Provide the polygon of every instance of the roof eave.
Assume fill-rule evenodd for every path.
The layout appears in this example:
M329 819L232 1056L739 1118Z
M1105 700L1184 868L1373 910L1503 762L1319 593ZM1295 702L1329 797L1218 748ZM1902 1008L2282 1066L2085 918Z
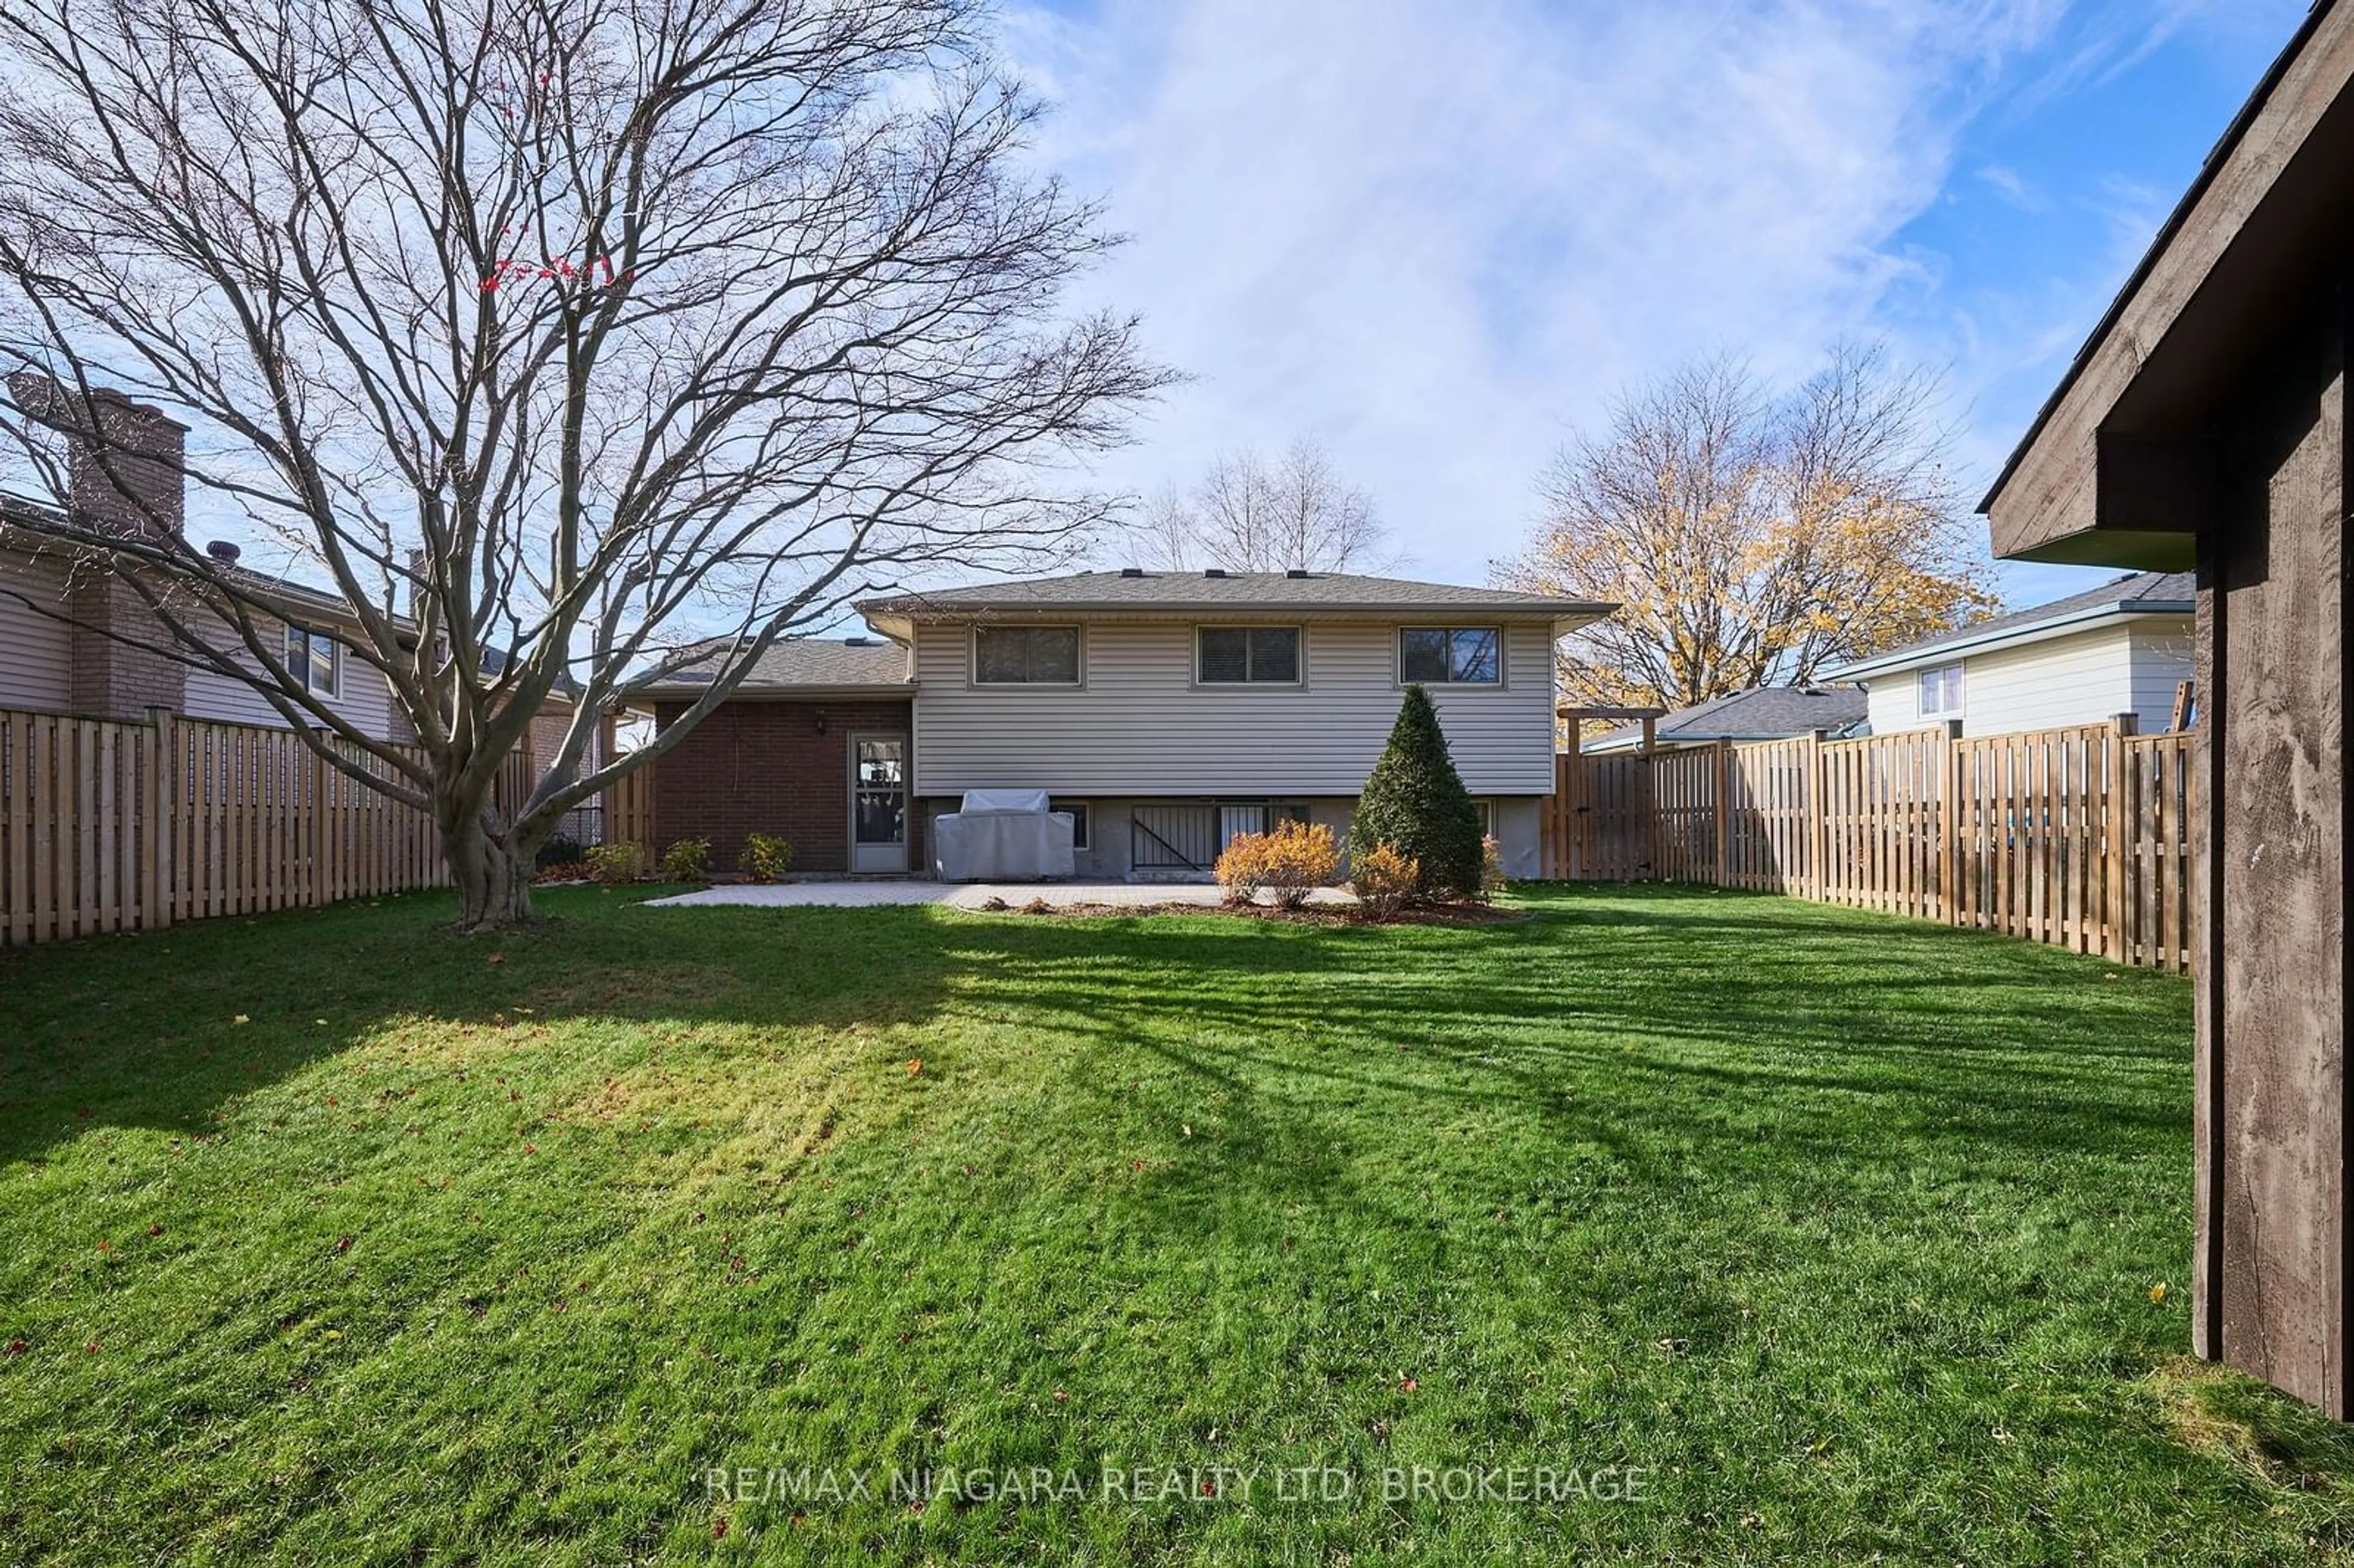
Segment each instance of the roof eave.
M2040 410L1981 502L1998 556L2051 562L2182 571L2194 564L2196 531L2205 521L2190 471L2168 471L2167 442L2137 440L2106 427L2112 415L2179 325L2202 308L2201 286L2227 260L2251 224L2279 223L2264 204L2299 153L2316 152L2307 167L2338 156L2327 133L2330 110L2354 75L2354 24L2334 0L2315 0L2308 15L2206 159L2200 173Z
M2108 620L2122 624L2140 620L2181 618L2196 614L2194 600L2136 599L2087 607L2030 623L2010 626L1979 636L1965 635L1951 641L1895 651L1824 672L1826 681L1845 682L1943 662L1958 656L1981 653L2002 647L2031 643L2085 630Z

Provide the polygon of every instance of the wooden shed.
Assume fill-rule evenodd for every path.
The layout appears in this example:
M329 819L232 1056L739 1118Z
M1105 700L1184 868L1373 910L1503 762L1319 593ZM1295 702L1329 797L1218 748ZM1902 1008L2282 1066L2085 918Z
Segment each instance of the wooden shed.
M2317 0L2045 408L1986 502L1997 553L2010 557L2196 572L2200 735L2193 846L2197 1000L2195 1348L2346 1418L2350 1405L2348 1167L2346 846L2348 379L2354 338L2354 0Z

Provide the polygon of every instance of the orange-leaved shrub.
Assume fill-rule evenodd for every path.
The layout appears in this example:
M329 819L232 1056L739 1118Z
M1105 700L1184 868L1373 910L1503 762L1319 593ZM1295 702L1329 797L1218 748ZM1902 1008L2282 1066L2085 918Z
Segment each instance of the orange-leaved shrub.
M1508 884L1500 842L1491 834L1482 837L1482 848L1479 897L1483 902L1507 887Z
M1279 823L1271 832L1237 834L1215 863L1214 874L1230 905L1253 903L1261 887L1271 891L1277 907L1294 910L1303 906L1313 890L1331 884L1338 871L1341 850L1330 826L1289 821Z
M1392 843L1381 842L1352 855L1351 887L1365 917L1376 921L1393 920L1417 895L1422 874L1417 861L1400 853Z

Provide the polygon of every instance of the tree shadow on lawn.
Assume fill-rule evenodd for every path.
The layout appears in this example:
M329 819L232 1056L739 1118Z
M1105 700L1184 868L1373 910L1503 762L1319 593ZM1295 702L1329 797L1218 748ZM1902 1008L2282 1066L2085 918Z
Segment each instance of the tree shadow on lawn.
M1172 1062L1235 1093L1273 1090L1302 1117L1336 1091L1391 1097L1400 1117L1423 1118L1500 1101L1538 1110L1558 1134L1640 1160L1645 1150L1717 1137L1737 1144L1733 1157L1771 1172L1808 1142L1836 1142L1870 1163L1914 1162L1931 1150L2079 1158L2171 1150L2188 1137L2188 987L1999 938L1924 926L1843 917L1816 927L1760 914L1717 920L1672 916L1624 895L1606 904L1565 899L1550 920L1469 929L1327 932L1312 942L1266 926L1154 930L1148 921L1114 922L1140 939L1137 961L1103 975L1067 940L970 956L966 994L1028 1008L1062 1027Z
M0 1164L26 1159L99 1125L152 1128L184 1137L209 1134L226 1105L342 1052L405 1027L461 1038L610 1022L639 1026L653 1046L706 1024L779 1031L873 1029L926 1019L939 1007L951 978L943 930L917 906L854 910L649 910L628 908L662 890L597 890L541 894L542 926L499 937L461 938L450 928L451 895L427 893L0 952Z
M1992 1343L2044 1313L2038 1276L2064 1270L2073 1243L2008 1246L2001 1224L2113 1191L2130 1226L2162 1232L2170 1220L2149 1194L2188 1162L2189 988L2004 939L1746 895L1541 890L1530 922L1471 927L1318 928L1201 916L1078 920L960 915L930 908L641 910L605 892L549 896L546 931L490 941L446 937L440 895L0 956L0 1160L16 1160L100 1126L207 1134L231 1103L339 1052L417 1026L492 1040L561 1023L600 1054L573 1067L587 1083L681 1036L723 1068L730 1052L822 1053L821 1034L866 1039L876 1117L822 1156L840 1192L730 1172L710 1205L715 1229L749 1225L779 1270L760 1311L719 1319L658 1286L612 1313L610 1358L567 1351L602 1379L575 1400L586 1411L632 1387L648 1339L719 1341L750 1367L806 1336L869 1333L828 1298L985 1317L995 1336L961 1361L948 1348L880 1349L854 1404L833 1413L818 1394L742 1388L668 1436L700 1460L738 1452L791 1399L795 1429L864 1440L907 1425L894 1402L953 1405L977 1423L1006 1375L988 1350L1091 1312L1106 1261L1161 1292L1195 1278L1170 1260L1215 1258L1235 1291L1301 1208L1336 1255L1316 1266L1433 1291L1420 1309L1442 1335L1474 1316L1444 1295L1494 1268L1559 1270L1566 1229L1598 1213L1605 1249L1578 1255L1558 1291L1626 1353L1646 1359L1663 1330L1703 1352L1739 1335L1745 1289L1764 1274L1862 1297L1901 1367L1942 1356L1956 1377L2007 1378L2028 1351ZM1907 1239L1944 1224L1944 1181L2012 1184L1984 1249L1996 1282L1969 1287L1984 1342L1909 1341ZM668 1189L552 1228L585 1276L609 1253L660 1281L705 1200ZM418 1243L412 1258L447 1264L463 1293L412 1265L383 1281L389 1319L469 1308L509 1264L472 1260L466 1232ZM460 1379L412 1413L398 1391L371 1396L420 1444L484 1424L486 1393ZM2062 1280L2052 1289L2129 1378L2152 1362L2131 1331ZM1531 1421L1509 1379L1463 1406L1464 1449ZM1038 1245L1074 1279L1029 1277L1018 1238L1102 1219L1107 1240ZM593 1148L535 1201L576 1209L615 1169ZM983 1130L992 1174L907 1142ZM928 1275L942 1213L970 1229L948 1278ZM907 1285L853 1288L872 1255L908 1262ZM927 1040L921 1079L883 1058L912 1032ZM1363 1312L1364 1358L1388 1343L1387 1309ZM1532 1300L1525 1278L1477 1304L1500 1313ZM482 1188L519 1185L504 1159L472 1174ZM1490 1211L1536 1224L1516 1253ZM586 1305L563 1320L568 1347L598 1323ZM1836 1251L1884 1214L1895 1234ZM2105 1404L2070 1417L2113 1437ZM1977 1248L1959 1246L1933 1266L1976 1266ZM1041 1113L1066 1124L1053 1139L1024 1118ZM2103 1168L2140 1162L2128 1186Z
M600 1021L661 1027L663 1039L706 1023L774 1031L882 1029L959 1012L1065 1030L1157 1057L1236 1094L1269 1092L1312 1122L1315 1100L1338 1091L1396 1097L1400 1115L1502 1099L1540 1111L1559 1133L1638 1158L1644 1148L1712 1134L1754 1141L1759 1102L1773 1103L1777 1139L1888 1138L1887 1159L1916 1157L1921 1139L1957 1146L1991 1139L2036 1155L2142 1149L2187 1131L2188 988L2009 940L1737 894L1696 913L1691 890L1540 891L1532 921L1471 927L1310 928L1204 916L1086 920L953 916L915 906L852 910L656 910L620 908L645 895L597 890L543 896L553 920L544 930L498 938L458 938L438 927L447 895L423 895L0 954L0 1161L25 1158L97 1122L202 1135L227 1103L410 1019L481 1030ZM2174 989L2156 1008L2170 1033L2149 1039L2150 984Z

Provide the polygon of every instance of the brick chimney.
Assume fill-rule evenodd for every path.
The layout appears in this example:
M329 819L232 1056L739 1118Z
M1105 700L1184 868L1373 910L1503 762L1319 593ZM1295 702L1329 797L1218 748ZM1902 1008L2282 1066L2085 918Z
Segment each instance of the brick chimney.
M66 508L73 520L94 533L129 538L177 536L185 526L185 426L160 411L111 389L94 389L87 404L53 380L26 372L9 376L10 392L24 413L64 435L67 461ZM159 644L170 636L143 600L103 557L93 554L70 564L69 589L70 700L75 711L98 717L139 718L150 707L185 708L186 667L173 657L119 641L116 633Z

